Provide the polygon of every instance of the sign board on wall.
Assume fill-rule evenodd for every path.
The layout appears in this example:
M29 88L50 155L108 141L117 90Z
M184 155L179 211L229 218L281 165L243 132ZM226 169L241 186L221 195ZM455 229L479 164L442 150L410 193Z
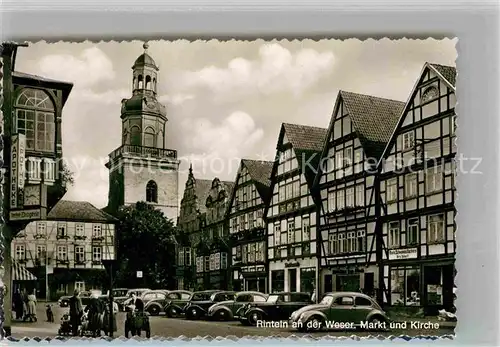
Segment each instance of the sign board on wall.
M143 272L141 271L137 271L136 274L137 279L138 278L142 278L143 276Z
M389 250L389 260L398 260L409 259L413 259L417 258L418 254L417 248L409 248L405 249L397 249Z
M32 220L39 219L43 219L43 215L41 207L37 209L10 211L9 216L9 220L11 221Z
M24 187L26 170L25 169L25 159L26 137L24 134L16 134L11 137L11 162L10 185L10 207L15 208L19 206L19 194Z

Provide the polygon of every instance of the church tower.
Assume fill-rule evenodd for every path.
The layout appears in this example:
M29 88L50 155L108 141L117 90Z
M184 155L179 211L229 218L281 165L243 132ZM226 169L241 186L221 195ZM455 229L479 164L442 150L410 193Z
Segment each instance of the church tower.
M121 114L122 124L122 145L109 154L109 160L106 166L109 170L109 183L108 210L112 212L117 210L120 206L133 204L139 201L145 201L153 205L176 223L178 215L178 185L179 163L176 150L166 149L166 126L167 122L166 109L157 99L158 74L159 70L154 60L148 53L148 43L143 43L144 53L139 56L132 67L132 97L122 100Z

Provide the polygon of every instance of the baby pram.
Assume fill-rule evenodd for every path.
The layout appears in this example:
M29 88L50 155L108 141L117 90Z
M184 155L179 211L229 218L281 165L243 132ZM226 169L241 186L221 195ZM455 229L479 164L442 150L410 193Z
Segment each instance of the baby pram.
M60 327L58 331L58 335L63 336L69 336L72 332L72 327L70 319L70 315L67 313L61 317L61 322Z
M82 336L91 336L95 333L91 330L89 330L90 320L89 322L88 312L83 312L83 314L81 318L81 324L79 328L79 335Z

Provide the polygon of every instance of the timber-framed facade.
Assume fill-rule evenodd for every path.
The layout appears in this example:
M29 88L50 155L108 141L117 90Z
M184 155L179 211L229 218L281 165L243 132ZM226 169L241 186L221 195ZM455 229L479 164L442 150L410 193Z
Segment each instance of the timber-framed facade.
M328 129L301 125L284 123L281 128L277 145L277 153L271 176L271 186L272 196L265 212L268 238L269 284L269 292L286 291L298 291L315 293L317 287L318 265L317 251L316 222L317 206L314 201L312 188L325 138Z
M233 290L267 292L268 273L267 258L267 236L264 215L264 211L270 197L270 189L271 183L270 179L273 162L242 159L235 181L235 185L228 209L229 231L232 253L231 267L233 275Z
M56 299L61 295L71 294L74 289L84 290L101 289L107 286L105 270L101 260L116 259L115 218L87 202L61 200L54 207L48 215L47 220L30 222L27 227L16 236L12 242L12 257L18 263L23 265L31 272L37 276L37 286L41 296ZM49 290L48 296L45 289Z
M334 291L357 291L362 290L367 294L375 296L378 268L377 264L375 234L377 229L378 215L377 210L378 198L376 168L382 154L397 124L404 106L403 102L343 91L339 91L330 124L315 185L320 195L318 221L321 248L319 253L321 273L320 278L321 285L319 290L321 294Z
M450 310L454 304L454 287L456 242L455 237L455 201L456 197L455 180L455 157L456 153L455 136L456 123L455 104L455 81L456 71L454 67L426 63L410 95L395 133L386 149L381 167L381 188L383 229L382 260L384 287L384 304L400 306L425 307L428 314L437 313L438 309L444 308Z

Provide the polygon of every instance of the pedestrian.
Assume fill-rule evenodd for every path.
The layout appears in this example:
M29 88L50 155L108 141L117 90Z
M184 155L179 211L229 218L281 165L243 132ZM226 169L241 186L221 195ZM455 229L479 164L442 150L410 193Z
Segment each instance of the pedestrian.
M79 292L78 290L74 290L74 295L70 298L69 302L70 314L70 319L73 337L78 335L78 328L80 324L81 318L83 314L83 306L81 300L79 296Z
M18 287L13 295L13 304L16 315L16 319L18 320L22 320L24 315L23 304L23 300L22 295Z
M28 302L27 306L28 310L28 315L30 322L35 322L37 321L36 308L37 301L36 296L35 294L36 290L33 290L33 294L28 295Z
M28 317L28 297L26 289L24 288L22 291L21 295L22 301L23 314L23 318L21 319L26 320Z
M91 297L89 304L85 308L85 312L88 312L89 324L89 330L93 332L93 337L100 336L102 328L102 316L101 318L102 310L102 304L95 292Z
M134 295L133 293L133 297L132 304L136 307L134 308L140 312L143 312L144 308L144 303L141 298L136 297L135 293Z

